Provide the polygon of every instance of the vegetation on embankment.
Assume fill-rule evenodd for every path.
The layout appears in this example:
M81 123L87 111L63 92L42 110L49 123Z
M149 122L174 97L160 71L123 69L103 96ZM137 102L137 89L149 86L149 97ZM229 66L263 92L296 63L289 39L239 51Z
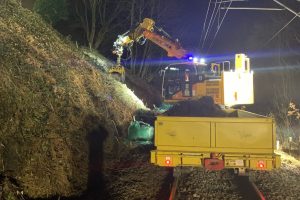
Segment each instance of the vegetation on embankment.
M127 128L132 116L137 109L146 109L142 102L124 85L111 79L108 75L89 63L85 58L84 54L69 41L63 38L37 15L23 8L13 1L2 1L0 7L0 125L0 183L1 189L0 198L10 198L20 194L32 198L39 198L55 196L69 196L78 195L87 189L94 174L101 174L107 157L118 155L120 150L119 139L126 135Z

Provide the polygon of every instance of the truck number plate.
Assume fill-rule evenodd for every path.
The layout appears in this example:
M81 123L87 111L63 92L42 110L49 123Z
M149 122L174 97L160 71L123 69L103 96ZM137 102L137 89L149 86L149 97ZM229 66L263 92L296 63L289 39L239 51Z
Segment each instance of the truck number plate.
M244 166L244 161L242 160L235 160L235 165L238 166Z
M227 163L226 165L231 166L244 166L244 160L227 160L226 164Z

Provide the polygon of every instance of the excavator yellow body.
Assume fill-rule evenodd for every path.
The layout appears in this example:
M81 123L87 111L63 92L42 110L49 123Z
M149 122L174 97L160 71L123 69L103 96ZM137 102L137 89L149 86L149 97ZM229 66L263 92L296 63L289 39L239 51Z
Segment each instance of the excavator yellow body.
M226 70L222 68L220 63L212 63L210 71L214 74L208 78L204 78L204 80L194 82L190 79L185 79L181 78L181 88L176 92L165 99L165 103L172 103L184 100L191 99L199 98L205 96L212 96L216 104L228 106L237 105L254 104L253 73L250 69L250 61L248 57L244 54L236 54L235 59L235 66L233 70L228 69ZM162 86L166 90L168 86Z

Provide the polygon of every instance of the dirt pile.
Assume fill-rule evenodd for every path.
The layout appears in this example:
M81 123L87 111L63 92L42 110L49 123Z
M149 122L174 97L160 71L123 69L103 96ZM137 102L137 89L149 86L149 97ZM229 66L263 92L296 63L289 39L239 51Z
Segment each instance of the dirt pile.
M219 106L215 104L213 98L208 96L206 96L199 99L182 101L176 104L169 110L164 113L165 115L172 116L181 116L200 117L224 117L228 115L227 113L222 110Z
M126 135L128 125L134 112L139 109L145 109L143 103L124 85L113 80L86 61L82 52L70 42L59 35L38 16L10 1L2 1L0 7L0 136L0 186L2 190L11 179L20 194L32 198L79 195L94 183L92 177L102 176L106 158L112 157L120 151L120 138ZM15 195L6 192L6 196ZM0 199L3 192L1 189Z

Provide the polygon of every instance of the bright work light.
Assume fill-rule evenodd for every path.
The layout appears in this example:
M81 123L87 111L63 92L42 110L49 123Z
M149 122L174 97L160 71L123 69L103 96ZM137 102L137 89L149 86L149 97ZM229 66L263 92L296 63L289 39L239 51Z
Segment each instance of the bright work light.
M193 62L196 63L197 63L199 59L195 57L194 59L193 57Z

